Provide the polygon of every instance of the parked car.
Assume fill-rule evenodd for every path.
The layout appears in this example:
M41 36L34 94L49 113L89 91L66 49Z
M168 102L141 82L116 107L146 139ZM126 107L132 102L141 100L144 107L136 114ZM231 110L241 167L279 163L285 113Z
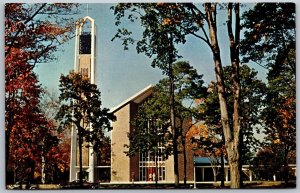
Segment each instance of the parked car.
M83 179L83 183L81 188L80 183L80 181L79 180L75 180L64 184L61 184L61 188L64 189L96 189L100 186L96 183L93 183L89 182L85 179Z

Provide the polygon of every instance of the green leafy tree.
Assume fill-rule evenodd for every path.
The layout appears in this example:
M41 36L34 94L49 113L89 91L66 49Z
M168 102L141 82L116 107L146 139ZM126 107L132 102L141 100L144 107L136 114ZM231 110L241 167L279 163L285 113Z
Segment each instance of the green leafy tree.
M252 162L252 170L257 174L257 178L261 180L274 180L273 176L275 175L278 177L283 176L282 173L281 168L283 161L283 153L281 148L278 148L279 146L275 144L274 145L267 147L262 147L257 153Z
M152 67L159 67L163 72L163 73L168 75L169 79L169 93L168 97L169 101L169 107L170 125L172 133L172 138L174 161L174 173L175 185L178 186L179 184L178 157L178 148L177 141L179 134L178 130L175 127L175 110L174 87L174 83L173 64L179 56L175 47L174 42L179 42L183 41L181 34L176 34L176 26L171 25L165 18L169 18L172 17L172 3L168 9L161 8L161 14L157 14L155 10L156 4L135 4L142 7L145 13L145 16L140 18L142 19L141 23L146 29L141 40L137 44L136 48L138 53L143 53L150 58L154 56L155 57L152 62ZM128 7L128 5L130 9L131 5L130 4L120 4L112 8L115 9L116 18L121 18L124 12ZM123 29L118 31L114 38L119 38L124 35L127 36L132 33L127 31L129 30ZM128 43L132 43L135 41L130 37L124 39L124 49L127 49ZM128 17L132 20L135 18L132 15Z
M255 138L255 131L259 133L263 123L260 116L262 112L263 98L265 97L266 85L262 81L257 78L257 71L248 67L247 65L242 65L240 68L241 95L240 114L240 123L243 134L242 146L240 146L242 154L241 160L241 164L249 164L251 160L254 156L253 152L258 148L260 144L258 139ZM225 145L223 133L222 129L220 108L218 102L217 87L215 82L211 82L208 88L208 93L203 103L198 104L199 111L202 118L205 122L211 132L217 134L219 137L218 143L215 143L214 147L219 148ZM232 81L230 75L231 70L231 66L224 67L225 87L226 94L228 98L229 104L233 103L233 100L230 87ZM210 147L207 141L196 140L200 146ZM232 105L228 108L229 112L233 111ZM210 137L214 141L215 137ZM225 152L221 155L223 156Z
M79 175L80 183L81 187L83 182L82 161L82 148L84 144L84 140L92 145L95 152L97 152L103 144L102 143L105 139L105 132L111 130L110 121L115 119L113 114L109 113L109 109L103 108L102 110L101 106L100 93L96 85L90 83L88 77L83 77L79 74L72 72L66 76L62 75L60 79L60 89L61 93L59 99L62 104L57 114L57 119L60 123L59 127L61 130L69 128L73 125L76 127L78 134L79 156L80 171Z
M138 21L144 29L143 35L141 39L137 41L132 37L132 32L124 28L120 28L115 37L122 39L126 50L129 43L136 43L136 48L138 53L145 53L148 57L156 56L151 65L161 67L158 65L163 64L161 69L170 69L165 65L173 63L173 57L159 57L160 55L167 56L166 53L171 50L171 55L176 56L177 52L171 45L185 43L187 35L192 35L207 44L212 53L215 65L215 72L217 84L218 96L221 113L222 127L224 131L225 143L228 153L228 159L231 171L231 188L241 188L240 148L242 135L239 122L239 109L240 93L239 70L239 52L240 32L241 28L240 23L240 7L239 3L229 3L225 5L227 12L227 33L229 41L230 55L232 70L231 75L233 78L232 87L234 98L233 108L234 110L231 117L228 111L228 102L225 93L224 79L222 65L221 53L218 40L218 20L217 13L219 4L215 3L204 3L202 7L201 4L187 3L164 3L134 4L128 3L126 4L119 4L114 7L116 21L116 25L121 25L121 19L126 16L131 22ZM178 173L176 152L174 152L174 164L175 184L178 185ZM170 84L170 94L172 94L172 72L169 70ZM173 148L175 149L176 130L174 130ZM172 95L170 95L170 106L172 106ZM228 124L232 118L232 125ZM172 115L172 107L169 113ZM175 119L171 116L171 122Z
M253 61L268 69L268 74L267 78L268 82L267 94L264 101L264 110L262 114L262 118L265 124L266 141L271 145L277 142L277 147L281 147L284 157L285 182L288 183L288 172L289 152L295 151L296 145L296 58L296 46L295 9L295 3L261 3L256 5L253 9L247 12L243 15L244 20L245 36L241 46L245 61Z
M143 103L139 108L138 115L134 122L135 129L129 135L130 141L128 155L134 156L138 152L153 152L157 155L162 156L166 158L170 155L174 155L173 144L169 142L172 138L172 134L169 112L169 79L164 77L154 88L152 96ZM182 149L184 156L185 180L186 182L186 158L185 139L186 133L189 128L183 128L191 124L191 120L194 115L196 115L196 110L190 106L184 106L183 102L193 102L194 99L202 96L205 92L203 85L202 75L199 75L196 70L191 67L189 63L184 61L182 62L177 62L173 64L174 82L175 116L176 122L175 129L179 131L179 136L177 139L179 148ZM159 146L164 147L162 152L157 151Z
M244 34L245 38L241 41L241 52L244 62L253 61L264 67L269 68L279 67L286 60L290 60L288 57L290 53L295 51L296 36L295 19L295 3L257 3L254 8L248 11L243 14L243 22L242 26L245 31ZM291 61L287 64L294 73L296 65Z

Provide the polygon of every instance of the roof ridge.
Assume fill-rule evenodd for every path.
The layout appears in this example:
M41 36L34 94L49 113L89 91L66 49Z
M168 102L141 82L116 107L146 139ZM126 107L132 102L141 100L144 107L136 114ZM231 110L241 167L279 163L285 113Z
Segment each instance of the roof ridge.
M128 103L135 100L140 97L145 93L149 91L154 87L151 84L149 85L135 94L130 97L122 102L118 105L110 110L111 113L113 113L118 110L122 107L124 106Z

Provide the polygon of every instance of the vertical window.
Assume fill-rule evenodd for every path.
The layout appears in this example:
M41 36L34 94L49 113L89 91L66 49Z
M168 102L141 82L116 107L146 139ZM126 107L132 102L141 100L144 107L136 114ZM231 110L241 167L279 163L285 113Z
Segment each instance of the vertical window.
M79 53L82 54L91 54L91 34L89 33L85 33L79 36Z
M89 74L88 69L89 68L81 68L81 75L84 77L89 77L88 74Z
M159 182L160 181L165 181L165 159L163 155L163 153L164 147L160 144L158 144L156 152L140 152L139 155L139 180L142 181L155 181L157 177ZM149 131L149 127L153 126L153 121L149 120L147 126L146 124L147 129L144 129L148 131ZM156 129L159 131L161 128Z

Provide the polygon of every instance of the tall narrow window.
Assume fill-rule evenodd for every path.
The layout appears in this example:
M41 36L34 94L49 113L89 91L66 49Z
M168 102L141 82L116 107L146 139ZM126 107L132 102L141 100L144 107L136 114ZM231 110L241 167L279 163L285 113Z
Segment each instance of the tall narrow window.
M84 77L88 77L89 71L88 73L88 68L81 68L81 75Z
M91 34L87 33L83 33L85 34L80 35L79 42L79 53L82 54L91 54Z
M157 150L153 152L140 152L139 155L139 180L142 181L156 181L156 177L158 181L165 181L165 158L163 155L164 148L161 143L157 145ZM149 130L149 126L153 126L153 121L149 120L147 126ZM160 128L157 128L157 131L160 131Z

